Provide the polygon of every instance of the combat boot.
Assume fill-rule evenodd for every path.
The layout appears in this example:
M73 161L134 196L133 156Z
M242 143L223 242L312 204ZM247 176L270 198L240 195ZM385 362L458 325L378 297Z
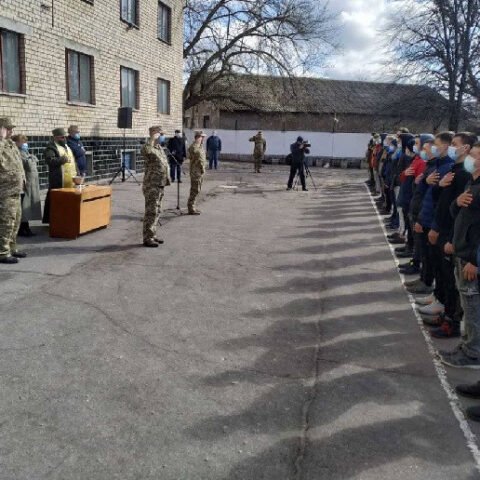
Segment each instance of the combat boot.
M0 258L0 263L7 264L15 264L19 262L18 259L12 256L8 256Z

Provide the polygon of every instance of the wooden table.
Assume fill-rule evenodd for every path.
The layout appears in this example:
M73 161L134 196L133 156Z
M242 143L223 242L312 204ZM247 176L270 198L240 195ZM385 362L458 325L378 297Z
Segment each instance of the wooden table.
M52 189L50 192L50 237L73 239L84 233L100 228L109 226L111 217L111 204L112 188L109 186L101 186L89 185L80 190L75 188Z

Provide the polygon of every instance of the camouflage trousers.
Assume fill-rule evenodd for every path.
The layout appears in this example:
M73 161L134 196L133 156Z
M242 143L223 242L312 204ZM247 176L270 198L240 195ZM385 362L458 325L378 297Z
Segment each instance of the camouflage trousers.
M17 251L16 240L20 225L22 212L21 207L21 200L19 195L16 195L0 199L0 258L6 257Z
M156 235L157 226L162 206L162 202L164 195L164 187L148 187L144 188L145 206L145 211L143 229L143 241L150 241L154 239Z
M255 172L260 172L262 165L263 156L260 156L254 155L254 168Z
M198 177L193 178L192 176L191 180L190 195L188 201L188 211L190 212L195 211L195 207L196 199L198 196L201 190L203 181L203 177Z

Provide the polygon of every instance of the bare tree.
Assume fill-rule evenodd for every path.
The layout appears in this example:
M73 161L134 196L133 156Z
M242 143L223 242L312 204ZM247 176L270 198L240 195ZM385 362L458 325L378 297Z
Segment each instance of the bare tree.
M184 89L184 106L186 110L204 101L215 101L230 99L227 79L235 73L268 73L287 76L304 72L320 64L329 50L333 47L332 34L334 27L333 19L328 13L326 0L185 0L185 30L184 53L187 80ZM235 103L242 99L233 99Z
M465 99L469 92L469 81L472 77L472 54L478 47L480 12L480 0L396 0L399 10L388 26L388 40L399 62L398 66L401 77L434 87L446 97L448 102L448 122L450 130L457 130L462 119Z

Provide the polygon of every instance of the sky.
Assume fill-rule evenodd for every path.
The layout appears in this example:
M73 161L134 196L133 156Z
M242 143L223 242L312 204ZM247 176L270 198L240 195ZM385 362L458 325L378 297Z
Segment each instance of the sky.
M385 72L385 66L381 63L386 56L382 52L383 45L381 29L385 26L387 15L392 13L392 7L387 8L387 0L330 0L330 9L337 15L340 26L338 40L343 46L342 51L327 59L325 68L321 69L320 74L328 78L355 80L369 80L378 81L387 80L388 68Z

